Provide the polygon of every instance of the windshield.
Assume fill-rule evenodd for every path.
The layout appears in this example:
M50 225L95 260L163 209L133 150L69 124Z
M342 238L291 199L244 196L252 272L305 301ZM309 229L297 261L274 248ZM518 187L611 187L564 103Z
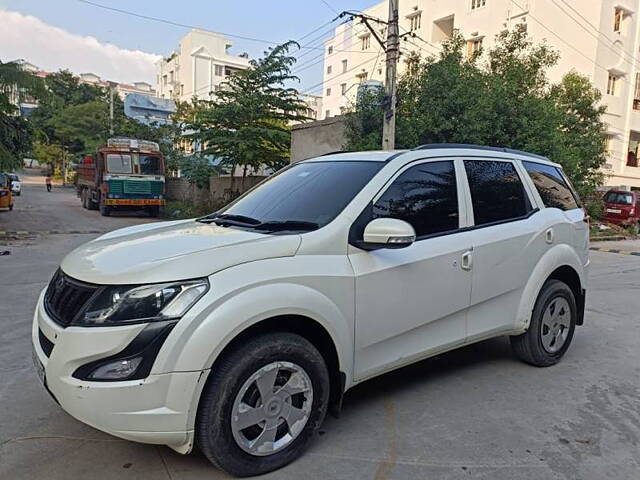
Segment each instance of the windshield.
M159 156L140 154L138 162L139 164L139 173L143 175L162 175L161 166L161 162Z
M228 221L241 223L243 228L252 228L265 231L287 230L306 231L320 228L333 220L381 168L385 164L381 162L353 161L299 163L278 173L225 208L209 218L224 218L223 224Z
M605 202L608 203L624 205L632 205L633 201L633 197L631 193L615 192L609 192L605 197Z
M106 158L107 170L108 173L132 173L132 163L130 155L114 154L107 154Z

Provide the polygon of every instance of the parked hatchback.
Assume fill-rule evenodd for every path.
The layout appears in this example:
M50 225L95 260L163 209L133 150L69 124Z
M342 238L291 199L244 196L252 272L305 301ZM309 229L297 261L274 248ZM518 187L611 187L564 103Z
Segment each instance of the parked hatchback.
M509 335L516 357L541 368L557 363L571 344L575 326L582 324L588 268L588 224L578 200L560 167L545 158L507 149L458 145L429 145L409 151L345 153L314 158L287 167L218 212L199 219L140 225L108 233L70 252L40 296L33 320L34 361L42 382L62 408L81 421L121 438L167 446L187 454L196 444L213 464L239 477L275 470L298 457L318 430L328 409L338 412L344 391L370 378L448 350L500 335Z
M11 189L13 194L17 196L21 196L21 182L20 178L17 174L11 173L9 173L8 176L10 178L11 184Z
M616 224L631 225L640 225L640 195L636 191L613 190L609 190L603 198L604 204L604 214L603 219L608 222Z

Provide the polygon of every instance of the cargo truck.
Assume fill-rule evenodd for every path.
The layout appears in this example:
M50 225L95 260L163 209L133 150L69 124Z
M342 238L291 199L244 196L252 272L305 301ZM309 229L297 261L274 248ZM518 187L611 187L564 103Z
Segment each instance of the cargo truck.
M108 216L112 211L133 210L145 210L153 217L157 217L161 206L165 205L165 165L164 158L157 143L143 140L124 138L113 138L108 140L106 145L98 147L95 156L86 156L78 166L77 191L84 208L92 210L99 210L103 216Z

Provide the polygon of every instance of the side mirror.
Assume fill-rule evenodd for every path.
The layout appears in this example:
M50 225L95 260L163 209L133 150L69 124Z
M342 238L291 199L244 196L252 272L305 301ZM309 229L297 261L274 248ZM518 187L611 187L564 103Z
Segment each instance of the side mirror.
M365 249L388 248L402 248L410 246L415 240L416 236L414 228L408 223L402 220L391 218L379 218L373 220L366 225L363 237L363 246Z

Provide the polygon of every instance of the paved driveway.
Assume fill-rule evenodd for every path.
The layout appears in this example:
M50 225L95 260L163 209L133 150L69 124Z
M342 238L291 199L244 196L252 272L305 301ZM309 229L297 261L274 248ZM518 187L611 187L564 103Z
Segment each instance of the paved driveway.
M566 358L554 368L536 369L513 360L506 338L487 341L431 359L362 384L347 394L341 419L328 418L319 437L301 459L281 471L263 477L275 479L524 479L613 479L636 480L640 475L640 257L594 252L585 327L579 328ZM0 479L205 479L227 478L198 454L182 456L165 447L137 444L110 437L71 418L52 401L39 384L31 365L30 324L35 300L65 253L96 234L37 235L3 247L12 253L0 259ZM27 228L41 232L71 224L74 230L107 230L149 219L125 217L103 219L97 212L84 211L71 191L58 189L48 196L42 184L26 185L13 213L0 215L0 230Z

